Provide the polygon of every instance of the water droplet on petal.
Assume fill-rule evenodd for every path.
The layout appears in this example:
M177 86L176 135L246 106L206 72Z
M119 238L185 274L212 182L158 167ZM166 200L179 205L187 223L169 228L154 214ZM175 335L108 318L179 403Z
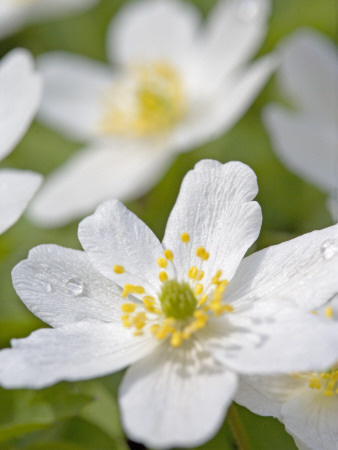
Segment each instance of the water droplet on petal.
M44 290L45 291L49 293L50 291L51 293L52 288L51 284L46 282L41 282L41 285Z
M259 6L258 5L257 0L240 0L238 3L237 10L237 14L238 18L244 21L249 21L255 19L258 13Z
M322 256L325 260L329 260L330 259L336 255L338 255L338 240L332 239L327 239L322 245L320 249L320 252Z
M69 293L75 296L78 296L82 294L84 286L84 284L82 280L78 278L73 278L67 282L66 286Z

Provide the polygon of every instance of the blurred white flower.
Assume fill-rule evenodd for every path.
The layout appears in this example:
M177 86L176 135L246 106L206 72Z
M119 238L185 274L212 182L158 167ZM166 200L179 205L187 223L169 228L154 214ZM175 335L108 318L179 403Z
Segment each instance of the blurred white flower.
M327 370L319 372L315 371L268 377L242 377L235 400L239 403L256 413L265 416L274 416L284 423L287 431L293 436L297 445L300 450L338 450L338 365L334 364ZM338 320L338 304L337 299L330 305L324 307L324 313L328 318Z
M0 63L0 160L6 157L14 148L27 130L37 110L40 101L42 84L40 77L34 69L31 55L23 49L15 49L5 56ZM4 232L17 221L41 183L42 176L34 172L11 169L0 169L0 233Z
M330 194L328 205L334 220L338 222L338 109L338 85L337 78L338 70L337 47L325 37L319 33L311 30L302 30L297 32L285 42L282 54L282 61L279 74L281 86L290 101L297 108L295 112L284 107L273 105L267 107L264 116L266 126L278 156L285 165L291 170Z
M78 10L90 7L99 0L0 0L0 39L1 39L17 31L27 25L35 22L41 20L60 15L71 14Z
M143 195L158 180L178 152L184 152L224 133L243 115L275 67L275 57L268 56L248 65L266 33L269 4L268 0L221 0L211 12L207 20L203 24L199 11L187 2L176 0L144 0L126 4L111 22L107 38L108 58L114 66L110 67L82 57L60 52L45 54L40 60L40 67L46 81L46 94L42 103L40 119L71 138L89 142L89 146L77 154L50 176L30 210L32 219L45 226L57 226L92 211L101 201L112 197L127 200Z
M241 260L258 235L261 224L260 206L252 200L258 192L255 174L245 164L234 162L223 165L215 161L201 161L184 179L179 196L169 218L163 242L159 241L148 227L116 200L105 201L93 214L79 224L79 238L85 252L49 245L38 246L13 271L13 282L16 290L27 307L54 328L38 330L26 339L12 340L12 348L0 351L0 384L8 388L30 387L39 388L64 380L77 380L105 375L130 365L120 388L119 397L124 427L130 437L151 447L194 446L203 443L217 431L237 389L237 374L271 374L322 368L333 363L338 345L338 330L330 323L295 306L299 299L315 304L332 295L338 288L336 270L338 254L325 244L337 237L338 226L311 233L288 242L259 252Z

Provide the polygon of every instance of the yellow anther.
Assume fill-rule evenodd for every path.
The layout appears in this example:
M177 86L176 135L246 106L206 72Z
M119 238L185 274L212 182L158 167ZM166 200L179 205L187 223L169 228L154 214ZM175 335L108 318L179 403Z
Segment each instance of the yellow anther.
M126 297L130 294L134 294L134 293L138 294L142 294L145 293L145 289L141 286L138 286L127 284L124 287L124 288L121 295L124 299Z
M173 261L174 256L172 251L168 249L166 249L165 251L164 249L164 254L165 258L169 261Z
M151 296L147 295L148 296L144 296L142 300L144 301L142 302L150 302L154 303L155 302L155 298Z
M233 312L234 310L233 306L228 304L224 304L223 306L222 304L223 311L226 312Z
M146 318L146 314L143 312L139 312L133 317L132 322L136 329L139 330L140 330L145 326L147 317Z
M222 271L220 270L218 270L214 276L213 276L211 280L212 284L218 284L219 282L219 280L222 274Z
M136 308L136 305L133 303L126 303L121 305L121 309L123 312L130 313L134 312Z
M197 283L194 289L194 290L195 295L200 295L203 291L204 288L202 284L201 283Z
M208 317L208 316L204 311L200 310L196 310L194 313L194 317L197 319L204 319L202 320L206 319L207 321Z
M121 316L121 318L122 322L125 327L130 327L132 326L132 322L131 322L129 314L125 314Z
M140 336L143 335L143 331L141 330L137 330L133 333L135 337L136 336Z
M199 300L198 305L199 306L203 305L208 299L208 295L205 295Z
M190 237L188 233L185 232L181 234L181 238L182 242L186 244L190 241Z
M156 337L159 339L164 339L168 336L167 335L176 331L173 325L175 321L169 318L165 320L162 326L162 328L161 326L156 334Z
M333 317L333 308L329 306L327 307L326 307L324 311L325 315L327 318L332 319Z
M161 257L157 259L157 263L159 267L164 268L166 268L168 263L166 259L162 257Z
M204 271L199 271L196 277L197 282L198 281L201 281L204 277Z
M113 269L113 271L117 274L121 274L125 272L125 270L123 266L119 265L115 265Z
M151 333L155 335L159 332L160 328L160 325L158 324L153 324L152 326L151 324L150 331Z
M188 271L188 277L192 279L195 279L198 273L198 268L196 266L192 266Z
M165 271L161 271L159 274L159 278L161 282L164 282L168 280L168 276L166 272Z
M203 260L205 260L209 259L209 255L210 256L208 252L206 251L204 247L198 247L196 251L196 255Z
M176 347L180 346L183 340L183 336L182 332L178 331L175 331L172 335L170 341L171 346Z

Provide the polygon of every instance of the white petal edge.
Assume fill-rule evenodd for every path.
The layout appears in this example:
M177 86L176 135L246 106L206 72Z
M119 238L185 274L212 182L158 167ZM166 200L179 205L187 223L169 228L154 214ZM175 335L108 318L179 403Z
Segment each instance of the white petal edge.
M201 18L198 10L188 3L177 0L144 0L130 2L121 9L114 18L110 25L107 36L108 57L114 62L124 65L158 61L167 61L183 71L196 40L196 34Z
M85 320L96 320L104 322L120 322L122 299L120 295L122 290L112 282L103 276L93 268L84 252L53 245L41 245L31 250L27 259L15 266L12 272L12 277L14 288L25 305L38 317L45 322L54 327Z
M335 125L330 123L315 119L311 116L289 112L283 108L272 105L264 109L264 122L271 139L273 147L281 161L294 173L303 177L309 182L314 184L326 191L336 188L338 186L337 175L335 169L335 160L337 151L338 141Z
M157 297L160 282L158 278L159 268L156 260L163 255L163 247L152 231L135 215L126 208L123 204L116 200L111 200L103 203L98 207L94 214L86 218L79 224L78 237L91 263L101 274L115 282L120 286L127 284L138 285L144 287L147 294ZM125 273L117 274L113 271L116 264L124 267Z
M148 339L139 336L135 337L129 330L116 324L97 322L79 322L53 329L41 329L34 332L26 339L12 340L12 348L0 351L0 385L6 388L30 388L39 389L56 383L60 381L73 381L93 378L109 374L123 368L151 352L157 344L156 340L152 338Z
M9 154L19 142L27 130L36 113L41 98L42 82L40 75L35 72L32 55L26 49L17 48L8 53L1 61L0 66L0 133L1 137L0 146L0 160Z
M324 304L338 292L337 264L338 260L338 224L324 229L308 233L291 240L259 251L245 258L241 263L235 276L227 289L226 296L233 302L242 302L248 300L256 300L282 297L294 301L304 310L309 311Z
M178 349L160 347L152 354L138 362L129 369L126 374L119 391L119 401L124 429L129 437L148 446L156 448L169 448L179 446L195 446L200 445L210 439L217 431L223 422L226 411L230 405L237 386L237 378L235 374L226 370L211 358L207 358L205 354L188 344L186 349L182 348Z
M156 147L138 145L134 142L120 141L112 144L111 148L90 147L82 149L61 166L48 176L42 188L30 207L28 213L31 219L40 226L51 227L59 226L92 212L101 202L111 198L117 198L121 200L128 201L138 197L145 193L157 182L174 156Z
M34 172L11 169L0 169L0 234L5 232L9 228L18 220L26 208L29 202L39 187L42 181L42 176Z
M210 254L210 258L202 264L205 275L204 283L208 284L210 277L216 274L217 270L222 270L222 279L231 279L245 253L257 238L261 227L261 209L256 202L251 201L256 195L258 190L256 177L253 171L247 166L239 162L232 162L223 165L217 161L205 160L196 164L195 168L186 175L183 181L178 198L169 218L164 237L163 245L173 251L175 268L179 279L186 278L190 265L199 267L200 261L196 254L196 248L203 246ZM191 242L184 244L181 240L181 233L189 233Z
M41 73L44 78L45 86L44 94L39 113L39 119L46 124L56 129L71 139L86 140L98 137L99 124L102 117L106 91L112 85L114 78L111 68L101 63L79 55L63 52L50 52L39 57L38 66Z
M338 97L336 86L338 63L336 55L336 49L333 42L329 41L324 35L309 29L303 29L296 32L284 42L282 63L279 75L282 87L289 96L291 101L295 103L304 112L331 122L336 124L336 108Z

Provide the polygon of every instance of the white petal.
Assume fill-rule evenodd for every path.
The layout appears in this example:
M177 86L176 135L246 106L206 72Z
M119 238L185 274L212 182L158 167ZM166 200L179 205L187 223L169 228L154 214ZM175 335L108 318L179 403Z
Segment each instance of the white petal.
M105 202L99 206L94 214L86 218L80 223L78 233L79 239L93 266L106 277L114 281L121 286L125 284L141 285L146 289L148 294L157 295L157 287L160 283L157 276L160 270L156 262L163 253L163 249L159 241L150 229L138 218L116 199ZM122 265L126 272L122 274L116 274L113 269L115 265Z
M338 97L336 86L337 78L338 63L336 55L336 49L333 43L319 33L311 30L303 30L297 32L285 43L283 59L280 75L282 84L285 90L289 95L292 101L296 102L303 111L310 113L315 116L337 123L336 108Z
M260 376L252 377L244 376L240 377L239 386L235 398L236 402L244 406L256 414L264 416L272 416L281 419L280 411L283 403L290 398L300 394L307 382L302 378L289 375L284 375L280 376Z
M11 152L26 132L37 110L40 101L42 84L40 77L34 70L32 57L30 53L23 49L15 49L5 56L2 60L0 66L0 157L1 160Z
M43 226L59 226L92 212L99 203L110 198L118 198L125 201L133 199L142 195L160 178L173 156L162 149L139 145L135 142L122 141L109 148L95 147L84 149L75 154L69 161L50 175L29 209L29 214L33 221Z
M53 245L41 245L31 250L28 259L21 262L13 269L12 275L14 288L26 306L37 316L45 322L53 326L59 326L74 322L85 320L97 320L105 322L120 322L122 300L120 296L121 289L94 269L89 262L85 253L77 250L69 249Z
M192 104L185 120L173 131L172 142L172 147L182 151L188 150L194 146L200 145L205 142L214 139L229 130L241 117L247 110L269 77L276 66L276 59L272 54L257 61L248 68L239 73L235 71L211 96L208 92L206 98L198 99L198 102Z
M71 138L83 140L95 137L98 133L98 129L102 113L103 101L106 89L113 83L113 75L110 68L99 62L80 56L63 52L51 52L40 57L38 63L45 82L45 90L40 110L40 119L47 124L55 128Z
M227 409L230 404L235 391L237 383L236 376L219 365L205 354L188 344L187 349L182 348L176 349L162 346L155 352L131 367L128 371L120 388L119 399L122 415L122 422L129 437L148 446L156 448L167 448L179 446L194 446L202 444L214 435L222 423Z
M112 61L127 65L141 63L149 61L166 61L179 67L184 68L196 38L195 34L200 22L200 15L197 9L187 3L176 0L144 0L129 3L120 10L111 23L107 38L108 52Z
M281 405L277 400L273 400L265 395L264 388L265 380L271 377L256 377L260 382L263 387L262 392L254 385L253 387L249 382L251 377L245 377L240 377L238 389L234 398L235 402L245 407L254 413L263 416L272 416L276 418L280 418L280 413Z
M258 190L256 177L252 170L244 164L237 162L233 162L223 165L217 161L206 160L198 163L185 177L176 203L169 218L163 243L166 248L170 248L174 253L174 261L177 272L179 278L184 278L190 266L199 266L200 262L196 255L196 249L202 245L210 254L210 258L202 264L206 275L206 285L217 270L222 270L222 278L231 279L240 261L248 249L257 238L260 230L261 222L261 211L258 203L250 201L256 196ZM184 231L190 234L190 241L188 245L182 243L180 237Z
M1 0L0 7L0 39L16 31L25 25L39 20L61 14L71 14L78 10L86 8L96 3L99 0L37 0L25 2L18 2L10 0Z
M283 109L275 106L271 106L265 109L264 116L266 126L273 144L274 149L281 160L289 169L325 190L330 190L338 187L337 175L335 169L335 160L337 152L338 140L336 128L333 124L322 122L308 116L290 113Z
M338 224L325 229L309 233L287 242L264 249L249 256L242 261L234 278L228 287L226 294L229 299L234 302L246 299L267 299L275 297L284 297L294 301L305 310L310 310L326 303L338 290L337 266L338 260Z
M7 388L40 388L51 385L63 380L72 381L92 378L105 375L119 370L148 354L157 344L155 338L146 339L140 336L136 337L122 325L92 322L79 322L55 329L41 329L32 333L28 338L17 340L12 340L12 349L5 349L0 352L0 384Z
M218 339L211 339L208 343L210 349L227 367L239 373L251 375L265 375L280 373L289 373L297 371L322 370L332 365L338 359L338 329L335 322L319 318L312 314L291 306L287 299L275 296L265 300L252 301L250 305L246 308L238 306L239 314L233 313L230 319L232 329L225 323Z
M298 439L309 448L313 450L323 449L328 450L338 450L338 429L337 424L338 396L328 397L321 392L316 392L312 389L308 388L302 396L295 397L289 400L282 408L283 422L288 432Z
M22 171L11 169L2 169L0 172L0 234L4 232L17 221L27 206L28 203L39 187L42 181L42 176L36 173L29 171Z
M219 84L230 71L245 63L253 56L261 44L267 29L266 21L270 10L270 5L268 0L220 0L211 11L207 21L205 34L202 38L202 51L203 67L200 68L202 73L196 76L204 75L204 82L214 86Z

